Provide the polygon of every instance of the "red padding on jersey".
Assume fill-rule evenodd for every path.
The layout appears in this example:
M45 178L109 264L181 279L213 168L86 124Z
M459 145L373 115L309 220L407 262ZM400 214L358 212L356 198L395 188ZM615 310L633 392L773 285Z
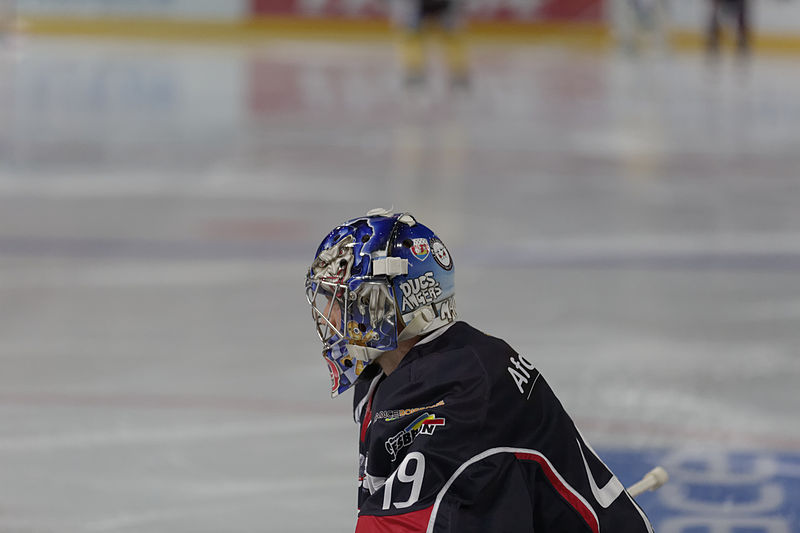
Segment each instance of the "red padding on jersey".
M560 476L555 472L547 460L544 456L530 453L515 453L516 457L521 460L533 461L538 463L547 477L551 484L556 490L584 519L594 533L599 533L599 522L595 514L577 494L561 480Z
M397 515L381 516L373 516L367 515L359 516L356 527L355 533L418 533L426 531L433 507L432 506L425 509Z

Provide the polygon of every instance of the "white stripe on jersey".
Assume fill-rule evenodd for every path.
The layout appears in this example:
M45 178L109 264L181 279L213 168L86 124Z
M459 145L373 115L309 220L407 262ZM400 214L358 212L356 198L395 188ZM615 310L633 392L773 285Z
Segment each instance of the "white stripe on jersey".
M361 413L364 406L369 400L372 396L377 385L379 381L383 376L383 372L379 372L373 379L371 383L367 393L360 401L354 410L354 419L357 425L361 423Z
M637 511L640 515L647 529L648 533L655 533L648 519L636 501L625 490L624 492L633 504ZM606 468L610 473L611 471L605 463L599 456L595 451L590 444L584 437L576 425L576 429L581 438L588 449Z
M530 449L506 447L497 447L488 449L474 456L462 464L447 481L437 495L430 517L426 533L433 533L434 526L439 507L443 498L450 487L458 477L462 473L471 465L480 461L487 457L501 453L509 453L514 454L518 453L531 454L541 457L548 465L552 471L569 491L588 508L598 523L600 522L593 509L580 493L579 493L568 484L557 470L553 466L551 462L539 451Z

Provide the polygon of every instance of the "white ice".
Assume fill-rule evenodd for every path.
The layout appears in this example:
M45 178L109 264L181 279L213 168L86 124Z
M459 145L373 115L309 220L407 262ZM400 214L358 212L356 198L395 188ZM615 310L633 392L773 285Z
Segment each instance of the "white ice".
M643 448L692 443L712 449L749 448L800 451L800 327L800 82L795 59L757 55L744 64L727 57L715 65L694 54L631 57L552 46L478 46L473 50L474 84L470 93L449 94L440 68L434 68L430 86L410 94L402 91L390 44L271 41L260 45L160 44L20 36L4 41L0 56L0 530L6 532L347 532L354 526L357 454L349 396L330 401L328 378L303 293L303 275L321 238L336 224L376 206L411 211L443 237L456 261L458 311L464 320L505 340L536 362L594 446Z

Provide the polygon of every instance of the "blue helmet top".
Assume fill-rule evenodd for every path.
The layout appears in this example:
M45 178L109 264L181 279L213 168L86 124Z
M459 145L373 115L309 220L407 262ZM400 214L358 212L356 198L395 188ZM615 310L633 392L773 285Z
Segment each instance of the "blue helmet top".
M408 213L391 214L383 210L372 210L366 216L353 219L333 229L320 244L306 278L306 291L331 375L333 397L352 386L365 367L384 352L397 348L398 341L420 335L425 335L455 320L454 285L454 264L448 250L432 230L418 222Z

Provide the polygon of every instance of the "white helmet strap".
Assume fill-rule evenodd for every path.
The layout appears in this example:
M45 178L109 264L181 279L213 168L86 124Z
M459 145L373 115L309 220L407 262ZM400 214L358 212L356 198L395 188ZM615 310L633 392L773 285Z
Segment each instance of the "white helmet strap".
M428 305L417 310L414 317L397 337L398 342L403 341L418 335L428 328L435 320L436 315L432 306Z
M392 257L377 257L372 260L373 276L386 275L390 278L392 278L398 275L408 275L408 260L404 258Z

